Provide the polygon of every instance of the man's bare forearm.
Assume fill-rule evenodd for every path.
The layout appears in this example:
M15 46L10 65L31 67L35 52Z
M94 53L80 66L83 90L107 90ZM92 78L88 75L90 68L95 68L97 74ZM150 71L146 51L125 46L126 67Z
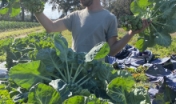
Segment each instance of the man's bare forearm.
M117 41L112 45L109 47L111 48L110 53L109 55L112 56L114 56L121 51L130 40L133 36L135 34L131 34L127 33L123 38L118 41Z
M110 46L110 50L111 48L109 55L114 56L123 49L123 48L130 40L134 35L139 33L143 31L149 26L150 22L147 22L149 21L144 19L142 22L143 22L143 27L139 30L133 30L135 31L130 30L121 40L118 41L114 39L116 38L113 39L113 38L108 41L108 42Z
M47 17L42 13L38 14L35 14L35 16L37 19L42 25L46 30L48 32L52 32L53 22Z
M44 13L39 13L41 14L35 14L35 16L37 19L42 25L46 30L48 32L58 32L62 31L66 29L64 24L62 20L57 20L57 22L54 22L49 19Z

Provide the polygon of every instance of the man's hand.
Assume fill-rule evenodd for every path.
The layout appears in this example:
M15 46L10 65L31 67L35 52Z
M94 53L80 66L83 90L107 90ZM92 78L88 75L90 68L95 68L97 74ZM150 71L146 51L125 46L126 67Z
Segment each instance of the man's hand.
M143 27L139 30L135 30L135 31L130 30L128 33L130 35L134 35L139 33L143 31L149 26L150 22L148 20L144 19L145 20L142 20Z
M111 49L109 54L110 56L114 56L124 48L122 47L126 47L125 46L134 35L143 31L149 26L150 22L146 20L142 20L142 28L139 30L130 30L127 35L126 35L121 39L117 41L117 38L115 37L110 38L108 41L109 45L110 45L110 49Z

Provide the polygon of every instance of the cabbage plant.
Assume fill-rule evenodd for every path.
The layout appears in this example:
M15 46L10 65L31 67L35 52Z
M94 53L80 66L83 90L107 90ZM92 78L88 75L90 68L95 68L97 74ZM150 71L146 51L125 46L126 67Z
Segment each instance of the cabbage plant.
M150 100L146 89L137 87L135 87L135 82L131 74L126 71L119 71L114 69L110 64L106 63L102 60L109 52L109 47L106 42L102 42L98 44L94 47L87 53L75 53L72 49L68 48L68 44L66 40L62 35L57 33L53 33L54 39L53 37L54 44L54 48L45 48L39 50L35 60L31 60L30 62L20 63L12 67L9 72L9 80L12 80L19 88L23 89L24 93L19 93L13 94L12 99L16 102L22 101L20 99L26 99L22 102L37 104L57 104L56 102L65 104L69 104L71 102L74 104L86 104L90 103L97 104L103 104L101 103L109 104L113 103L128 104L132 102L140 104L144 102L149 104Z
M176 32L175 25L176 27L176 12L175 14L176 8L176 0L134 0L130 5L130 9L133 14L133 15L122 16L120 21L125 29L130 29L134 30L141 29L142 27L142 19L144 19L148 20L149 24L149 26L148 28L144 30L144 32L139 33L139 37L136 43L136 48L137 48L141 51L147 50L145 49L148 47L153 47L154 45L158 45L166 47L170 46L172 41L170 34Z

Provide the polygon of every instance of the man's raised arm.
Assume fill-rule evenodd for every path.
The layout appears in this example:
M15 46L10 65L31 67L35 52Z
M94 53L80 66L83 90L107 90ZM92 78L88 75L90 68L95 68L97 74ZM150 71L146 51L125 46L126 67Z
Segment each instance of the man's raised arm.
M35 16L37 19L42 25L46 30L46 31L50 33L51 32L60 32L67 29L62 19L59 19L55 21L50 20L44 13L39 13L35 14Z

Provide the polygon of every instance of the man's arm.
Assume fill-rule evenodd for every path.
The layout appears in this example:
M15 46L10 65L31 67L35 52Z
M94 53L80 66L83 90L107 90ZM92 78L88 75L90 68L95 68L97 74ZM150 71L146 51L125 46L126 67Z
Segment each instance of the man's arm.
M147 20L143 20L143 28L139 30L134 31L130 30L122 39L118 40L117 41L117 37L115 37L115 36L108 39L108 43L110 47L110 51L109 55L112 56L114 56L124 48L122 47L126 47L125 46L135 34L139 33L143 31L147 28L149 24Z
M133 36L135 34L131 34L127 33L122 39L118 40L117 41L117 37L115 37L115 36L110 38L108 41L108 43L110 47L110 51L109 55L112 56L114 56L124 48L122 47L126 47L125 46L130 40Z
M35 14L35 15L37 19L42 25L46 30L48 32L60 32L67 29L62 19L59 19L55 21L51 21L47 16L42 13L38 14Z

